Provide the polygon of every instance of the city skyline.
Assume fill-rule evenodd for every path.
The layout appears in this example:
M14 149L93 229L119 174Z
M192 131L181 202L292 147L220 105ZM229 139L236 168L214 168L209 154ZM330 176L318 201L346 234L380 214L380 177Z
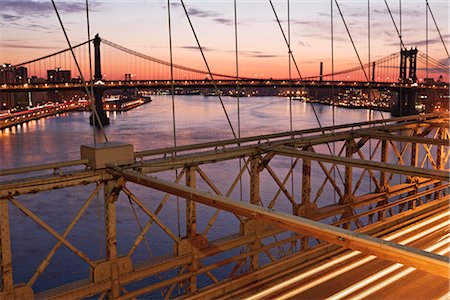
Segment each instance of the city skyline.
M98 33L103 37L132 49L163 60L169 61L167 18L167 1L90 1L91 35ZM1 1L3 9L1 16L2 31L0 43L4 62L15 64L60 50L68 47L50 1ZM262 77L282 77L288 75L287 48L269 2L259 1L237 1L239 58L239 68L241 76ZM319 63L324 61L324 74L331 71L331 52L330 1L290 1L291 33L291 47L302 75L318 75ZM213 72L235 75L234 30L234 20L233 1L184 1L203 49ZM204 68L204 64L180 2L171 1L171 5L174 63ZM370 1L371 10L371 61L399 51L400 44L393 24L383 1ZM368 62L367 2L339 1L339 5L344 16L363 64ZM425 15L425 1L402 1L402 34L405 47L417 47L425 53L426 26L415 20ZM87 39L85 1L55 1L73 45ZM358 61L338 11L334 3L334 44L335 70L358 66ZM429 56L445 62L446 53L430 15L428 25ZM444 40L448 42L448 3L444 1L429 1ZM277 13L287 34L287 1L273 1ZM399 26L399 1L388 1L397 26ZM419 77L425 77L419 68ZM296 76L295 68L291 73Z

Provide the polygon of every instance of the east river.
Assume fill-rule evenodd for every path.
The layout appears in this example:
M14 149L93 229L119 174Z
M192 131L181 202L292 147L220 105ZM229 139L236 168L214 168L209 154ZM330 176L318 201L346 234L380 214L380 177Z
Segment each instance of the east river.
M89 112L72 112L33 121L0 132L1 170L39 164L80 159L80 145L93 143L93 129L89 124ZM133 144L136 151L173 146L173 132L171 96L153 96L152 102L123 113L110 113L111 125L104 129L109 141L119 141ZM233 138L232 134L219 101L216 97L192 96L175 96L177 145L184 145ZM31 278L39 264L57 241L13 206L9 204L12 236L14 282L26 282ZM287 98L277 97L240 98L241 137L288 131L290 127L290 106ZM92 185L22 196L17 198L57 231L62 233L93 189ZM103 211L102 199L95 200L67 239L95 261L106 254L100 244L104 244ZM62 245L47 268L32 287L36 292L84 278L89 277L89 266L69 250ZM118 247L120 255L126 254L130 248L138 231L138 226L127 198L122 196L118 203ZM155 225L147 236L151 253L144 244L138 247L133 257L133 262L143 262L153 255L171 254L174 242ZM292 101L293 129L298 130L319 127L310 103ZM381 113L362 109L335 108L335 125L369 120L370 114L372 119L381 119ZM230 185L237 172L235 165L220 163L205 166L203 170L208 174L214 174L217 185L224 190ZM177 210L181 207L180 219L184 223L184 202L173 197L162 210L159 216L172 231L178 233ZM236 221L233 215L222 213L209 233L218 237L236 232ZM138 186L131 187L153 211L159 203L163 194L156 192L149 193ZM332 106L314 104L322 126L332 126ZM224 104L237 133L237 98L223 97ZM199 206L198 213L209 217L199 220L199 227L204 228L213 212L207 207ZM274 168L284 175L289 166L282 162L274 161ZM277 185L263 185L262 194L273 194ZM148 218L138 210L140 221L143 225ZM300 192L297 186L295 193L298 197ZM247 193L248 182L243 187ZM231 195L238 198L238 191ZM157 276L148 280L158 281ZM97 131L97 140L102 137ZM168 178L174 175L162 174ZM384 113L385 118L389 117L389 113ZM263 176L261 180L269 180Z

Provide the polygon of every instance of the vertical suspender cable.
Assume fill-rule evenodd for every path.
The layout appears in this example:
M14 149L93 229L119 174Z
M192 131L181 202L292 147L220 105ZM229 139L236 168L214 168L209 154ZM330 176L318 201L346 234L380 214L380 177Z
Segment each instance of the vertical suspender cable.
M234 27L235 49L235 59L236 81L237 111L238 133L238 138L240 139L240 97L239 74L239 66L238 43L238 39L237 16L237 5L236 0L233 1L234 17ZM243 194L242 175L239 181L239 193L240 201L243 202ZM239 158L239 173L242 169L242 158ZM240 252L241 253L245 252L245 250L242 246ZM241 269L241 273L244 272L244 267L242 264ZM240 143L237 144L240 146Z
M92 64L92 63L90 29L89 8L88 4L88 0L86 0L86 14L87 26L88 48L89 70L89 77L90 89L91 95L94 95L93 88ZM103 255L103 241L102 237L101 218L100 203L99 194L98 192L96 196L97 206L97 225L99 244L99 254L101 258ZM96 118L93 113L92 119L93 125L93 134L94 146L96 143ZM91 97L91 109L93 112L96 111L95 102Z
M363 66L361 59L357 50L355 44L351 35L348 27L337 0L335 0L336 5L341 16L344 26L345 27L352 45L353 47L359 62L362 70L366 79L368 78L367 74L364 67Z
M426 18L426 78L429 78L428 59L428 0L425 0Z
M176 134L176 125L175 102L175 89L174 84L173 61L173 53L172 36L171 19L170 4L171 6L170 0L167 0L168 18L169 43L170 63L170 68L171 90L171 94L172 114L173 136L174 147L178 146L177 145ZM182 235L181 234L180 215L180 206L179 199L177 196L177 214L178 236ZM178 178L178 168L175 171L176 178ZM174 154L176 157L176 152Z
M331 32L331 58L332 88L332 93L331 97L332 101L332 117L333 133L334 135L335 117L335 98L334 91L335 87L334 82L335 78L334 71L334 28L333 7L333 0L331 0L330 3L330 18L331 22L330 26ZM335 144L333 141L333 155L335 155Z
M367 5L368 11L368 74L369 78L368 80L369 84L369 88L370 88L371 66L371 31L370 7L370 0L368 0L368 7ZM371 96L369 92L369 101L371 100Z
M89 70L89 77L90 89L91 95L94 95L93 88L92 64L92 62L91 41L88 44ZM86 13L87 27L87 31L88 41L90 41L91 40L90 35L90 26L89 11L88 0L86 0ZM96 126L95 121L96 123L96 118L93 116L92 120L93 124L93 134L94 146L96 143ZM95 101L91 101L91 110L94 111L96 110L95 103Z
M195 30L191 20L187 9L183 0L180 0L184 11L191 29L192 31L198 47L200 51L209 75L210 75L212 83L213 83L214 89L218 94L218 97L227 120L229 126L232 132L234 139L238 139L226 109L221 96L215 81L213 73L212 73L208 63L202 47L198 38Z
M238 34L237 13L237 5L236 0L234 0L234 24L235 44L235 60L236 66L235 64L236 72L236 79L237 99L237 112L238 132L238 138L242 137L241 136L240 119L240 96L239 75L239 65L238 44Z
M350 40L354 50L357 57L362 71L363 71L364 77L365 77L367 81L369 81L369 77L366 72L364 65L362 63L360 56L358 52L355 44L352 37L349 29L346 22L343 14L341 10L337 0L335 0L336 6L343 22L343 24L347 32L348 36ZM385 120L385 119L380 109L380 114L382 119Z
M293 106L292 99L292 80L291 59L291 47L289 47L288 60L288 65L289 87L289 103L290 125L290 130L292 134L292 138L294 138L293 131L293 111L292 104ZM290 5L290 0L287 0L287 15L288 37L288 42L290 46L291 44L291 38ZM291 179L291 193L295 200L294 191L294 170L292 170ZM294 168L294 162L293 157L290 158L291 162L291 168Z
M372 119L372 90L370 76L371 78L371 33L370 4L370 0L368 0L367 6L368 12L368 74L369 78L368 79L369 89L368 93L369 105L369 121L373 120ZM372 139L370 137L369 140L369 155L368 159L371 160L372 152L372 142L371 144ZM372 179L370 179L369 182L369 191L372 192Z
M445 42L440 31L437 23L433 13L429 4L428 1L426 3L433 21L442 43L448 59L450 56Z
M289 106L290 126L290 130L292 133L293 129L293 119L292 121L293 116L292 111L292 82L291 61L291 53L292 55L291 47L289 47L288 52L288 66L289 86ZM291 39L290 8L290 2L291 1L287 0L287 18L288 38L288 42L290 46L291 44Z
M331 69L332 85L331 89L332 117L332 123L333 127L332 132L333 136L335 133L335 127L334 129L335 123L335 87L334 82L335 78L334 71L334 23L333 0L330 0L330 16L331 44ZM337 202L336 191L337 190L333 189L333 203L335 206ZM333 148L332 155L335 156L336 152L336 148L335 141L333 141L332 150ZM337 165L333 170L333 180L336 181L336 171Z
M400 33L400 37L402 40L402 9L401 0L399 0L399 19ZM401 49L401 45L400 43L400 47Z
M239 140L241 137L240 111L240 96L239 73L239 65L238 42L238 32L237 9L237 4L236 0L234 0L233 6L234 8L234 24L235 46L235 57L236 79L237 102L237 117L238 129L237 127L238 135ZM242 178L240 178L239 181L240 201L244 200L243 199L243 193ZM243 169L242 168L242 160L243 159L239 158L239 170ZM239 147L240 143L238 143Z
M392 21L398 36L400 40L401 48L404 48L404 45L402 39L401 33L400 33L398 28L391 11L389 6L386 0L384 0L385 6L386 4L387 9Z
M402 13L401 0L399 0L399 17L400 35L400 50L402 46ZM403 112L403 106L401 101L399 106L400 108L400 117L403 116L402 110ZM404 152L403 151L403 142L400 141L400 153ZM403 90L401 85L400 88L400 100L403 96ZM400 181L403 181L403 177L404 176L400 175Z
M80 75L81 80L86 92L89 97L90 101L95 101L93 96L90 92L88 88L77 59L75 55L74 51L69 39L63 23L60 16L54 0L52 0L52 4L62 29L67 42L76 65L78 71ZM107 137L103 129L103 127L101 123L100 118L96 110L94 110L93 117L98 119L100 128L106 141L108 141Z
M289 51L291 58L299 77L303 84L303 87L306 88L306 86L303 78L300 72L300 70L293 54L291 50L291 47L289 42L285 34L283 27L281 26L281 22L274 6L272 0L268 0L271 7L281 32ZM323 128L322 124L313 104L311 102L311 107L315 116L316 120L318 124L321 129ZM331 155L332 151L332 150L329 144L330 143L326 143L328 149ZM338 173L340 177L342 182L343 182L343 178L341 174L338 169Z
M169 41L170 63L170 70L171 90L171 94L172 114L173 136L174 147L178 146L177 145L176 134L176 122L175 105L175 101L174 97L175 93L174 81L173 64L173 53L172 36L171 21L170 4L170 0L167 1L168 9L168 19Z
M399 0L399 28L400 46L400 51L402 48L402 43L403 45L402 38L402 23L401 4L401 0ZM403 116L403 102L402 104L403 92L402 86L401 84L399 91L399 105L400 117Z

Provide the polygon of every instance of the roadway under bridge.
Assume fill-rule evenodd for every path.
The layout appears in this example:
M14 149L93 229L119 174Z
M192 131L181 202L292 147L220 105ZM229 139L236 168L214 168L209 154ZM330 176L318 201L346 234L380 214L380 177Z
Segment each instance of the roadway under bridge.
M135 152L132 145L116 142L81 146L80 160L0 171L0 206L1 282L0 299L65 299L94 297L120 299L131 299L148 295L165 298L241 298L260 299L300 297L305 298L385 297L404 298L419 296L438 298L448 294L449 266L449 114L436 113L267 135ZM54 238L54 246L35 264L39 267L23 282L16 282L14 275L24 262L16 260L11 248L13 228L24 223L10 217L12 208L21 210L23 218L35 223ZM86 265L83 279L42 290L36 289L36 282L63 249ZM102 245L107 252L94 256L72 239L77 224L85 217L95 198L102 200ZM66 194L77 195L79 210L70 214L71 222L63 227L35 213L30 207L30 201L41 203L50 211L60 203L46 203L48 193L58 193L62 202ZM134 211L125 222L136 222L136 232L121 232L118 217L127 201ZM171 246L147 255L143 262L136 249L156 248L166 239ZM98 238L91 232L81 234L83 240L94 243ZM235 170L224 177L218 170L232 164ZM273 195L265 192L266 185L275 185L277 192ZM129 246L124 248L122 240L133 238ZM67 271L60 265L61 277ZM246 187L239 193L239 185ZM159 231L158 239L153 233Z

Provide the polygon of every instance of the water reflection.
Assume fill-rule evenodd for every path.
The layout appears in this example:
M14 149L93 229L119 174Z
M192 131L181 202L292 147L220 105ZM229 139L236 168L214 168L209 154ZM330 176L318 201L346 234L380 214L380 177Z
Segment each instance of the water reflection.
M93 132L98 142L103 139L101 132L89 125L89 112L73 112L55 117L40 119L23 126L18 126L2 131L0 147L2 169L59 161L78 159L80 144L93 144ZM154 96L152 102L128 112L109 114L112 124L104 129L110 141L121 141L133 144L136 151L173 146L171 96ZM190 96L178 96L176 100L177 145L183 145L232 138L232 134L220 104L216 97ZM241 136L249 136L288 131L290 126L288 100L276 97L241 98ZM17 280L25 282L35 270L38 258L45 254L55 240L40 231L37 225L28 220L16 211L11 211L12 223L21 226L12 226L15 258L20 262L16 269ZM81 205L79 197L92 191L93 186L82 186L67 189L23 196L19 199L61 232ZM33 288L37 291L85 277L89 270L75 256L65 260L64 251L68 250L62 247L52 264ZM99 209L95 205L88 210L88 214L71 238L93 259L99 258L97 238L85 239L93 234L92 228L97 228ZM136 235L137 228L135 223L130 221L132 215L128 202L118 200L118 232L120 237L119 252L123 254ZM229 188L238 171L235 161L201 166L204 172L215 176L217 186L224 192ZM300 101L293 101L292 105L294 130L318 127L311 105ZM368 111L336 108L336 124L369 120ZM236 231L238 225L233 215L222 213L218 216L217 226L211 229L211 233L222 236ZM161 214L161 218L173 232L177 232L176 211L176 200L171 198ZM152 248L156 255L172 252L173 242L162 233L154 230L150 232L159 243ZM266 205L275 196L277 185L264 173L261 177L261 194ZM137 195L153 208L159 203L161 193L132 186ZM234 127L237 132L237 111L236 98L224 97L223 101ZM333 120L331 107L315 104L323 126L331 125ZM280 174L286 174L290 166L290 162L276 157L270 165ZM324 174L313 169L315 181L312 185L313 191L317 191ZM289 201L281 200L274 208L290 212ZM142 261L149 255L140 247L133 258ZM205 206L199 205L202 216L210 216L215 212ZM243 195L249 194L248 175L244 173ZM298 200L301 192L298 187L291 187L288 182L288 190L295 189L294 195ZM157 176L173 180L174 171ZM69 272L63 276L58 273L62 264ZM231 196L239 200L239 191L235 190ZM206 185L199 180L198 187L207 189ZM328 199L333 199L332 192L325 191ZM367 184L362 184L361 190L367 190ZM139 217L144 220L145 216L139 211ZM38 242L28 243L29 239Z
M93 142L93 129L89 124L89 112L71 112L52 117L35 120L20 126L16 126L2 131L0 150L2 154L1 168L19 167L31 163L44 163L79 158L79 145ZM173 146L171 96L154 96L152 102L125 113L109 113L112 125L104 128L109 140L117 140L134 144L136 150L150 149ZM232 134L219 101L216 97L192 96L179 96L175 99L177 138L178 145L233 138ZM241 99L241 137L288 131L290 127L289 114L289 101L279 97L253 97ZM292 101L293 123L293 130L319 127L310 103ZM370 118L368 110L362 110L335 108L335 124L364 121ZM313 104L323 126L333 125L332 107L317 104ZM237 133L237 98L223 97L223 101L235 130ZM372 119L382 118L379 112L372 112ZM96 130L96 141L102 140L102 134Z

